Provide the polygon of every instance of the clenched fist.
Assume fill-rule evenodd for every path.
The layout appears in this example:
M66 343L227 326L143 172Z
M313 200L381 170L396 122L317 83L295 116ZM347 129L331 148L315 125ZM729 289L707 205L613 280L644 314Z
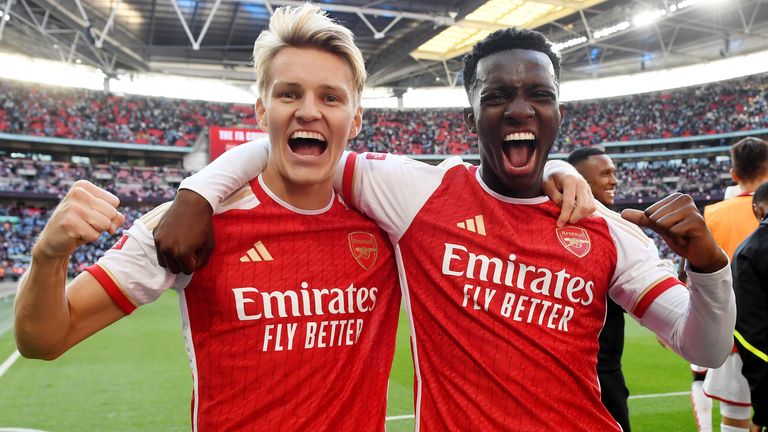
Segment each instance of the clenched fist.
M84 180L78 180L55 209L33 249L34 254L50 259L57 258L68 258L79 246L96 240L103 231L112 234L125 222L125 217L117 209L120 200L114 195Z
M650 228L661 236L675 253L686 258L694 271L704 273L712 273L728 265L728 257L717 244L706 225L693 200L689 195L675 193L652 205L644 211L632 209L626 209L620 214L623 218L640 226Z

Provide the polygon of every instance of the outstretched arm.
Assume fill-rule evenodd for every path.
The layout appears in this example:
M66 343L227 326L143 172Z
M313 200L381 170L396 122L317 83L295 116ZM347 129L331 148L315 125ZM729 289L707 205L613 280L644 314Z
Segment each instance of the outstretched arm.
M158 263L173 273L190 274L207 263L214 245L213 230L210 220L214 209L219 202L260 174L267 165L269 142L265 139L244 144L229 150L199 172L184 180L172 205L154 231ZM576 222L596 211L594 201L588 185L581 175L569 164L562 161L551 161L546 164L544 190L551 199L563 208L557 225ZM187 220L184 226L169 221ZM344 161L342 157L342 170Z
M655 231L668 243L672 250L685 258L688 262L689 290L678 284L665 291L651 303L641 320L642 324L653 331L672 348L689 361L706 367L719 367L732 349L736 312L735 301L731 284L731 276L728 258L715 242L690 196L675 193L642 211L629 209L622 211L622 217L640 226L647 227Z
M84 272L65 287L69 257L80 245L95 241L104 230L112 233L124 223L124 216L116 210L119 200L113 195L84 180L76 182L53 213L32 251L32 261L30 267L20 283L15 305L15 336L19 352L26 357L52 360L77 343L122 317L124 313L112 302L93 276Z
M190 190L196 192L208 201L211 211L224 199L262 173L266 167L269 155L269 138L264 138L239 145L227 151L198 172L182 181L179 187L180 190Z

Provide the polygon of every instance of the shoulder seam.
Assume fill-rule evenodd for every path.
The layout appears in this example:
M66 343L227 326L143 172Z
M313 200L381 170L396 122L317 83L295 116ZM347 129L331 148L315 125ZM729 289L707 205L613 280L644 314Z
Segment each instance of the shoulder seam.
M157 226L167 210L171 206L172 202L166 202L156 207L138 219L147 227L150 232Z
M219 203L219 207L225 207L234 203L253 193L250 189L250 185L246 185L249 187L244 186L223 200Z
M619 214L601 206L598 206L596 212L606 219L609 219L615 223L626 232L644 243L649 244L653 241L636 225L622 218Z

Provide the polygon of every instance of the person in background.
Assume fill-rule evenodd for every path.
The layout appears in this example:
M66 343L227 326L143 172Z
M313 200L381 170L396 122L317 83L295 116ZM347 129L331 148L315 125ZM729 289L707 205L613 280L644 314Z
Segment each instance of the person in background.
M750 427L750 432L763 432L768 424L768 183L764 183L755 190L752 199L752 208L755 216L759 222L759 226L735 251L732 267L737 308L737 315L735 335L737 347L743 363L741 371L749 384L751 400L754 411Z
M624 345L624 330L625 326L624 311L616 302L609 298L607 304L605 322L599 336L599 347L597 365L597 371L601 393L601 400L612 416L621 426L624 432L631 432L628 406L627 401L629 394L622 371L621 361ZM597 201L609 208L613 206L617 183L616 168L612 160L601 147L583 147L574 151L568 156L567 161L576 168L589 184L594 197Z
M753 214L752 205L752 196L757 187L768 180L768 142L754 137L747 137L733 144L730 150L732 167L730 171L731 177L739 186L742 192L736 196L705 207L704 212L704 219L717 243L733 261L735 249L759 226ZM720 401L721 430L725 432L743 432L749 429L751 410L749 385L741 372L742 361L736 346L722 367L706 371L702 387L704 393L709 397ZM706 431L706 413L702 412L702 429ZM695 393L691 397L695 402Z

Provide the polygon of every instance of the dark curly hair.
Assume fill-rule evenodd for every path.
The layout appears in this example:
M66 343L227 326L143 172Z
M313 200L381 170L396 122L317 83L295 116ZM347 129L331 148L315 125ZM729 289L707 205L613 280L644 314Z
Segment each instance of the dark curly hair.
M752 137L747 137L732 145L730 150L733 169L735 173L741 180L749 182L756 180L768 173L768 142L758 138Z
M590 146L586 147L582 147L577 149L570 154L567 159L567 162L574 166L586 160L592 156L603 155L607 154L605 150L601 147L597 146Z
M493 32L480 42L476 43L471 51L463 57L463 78L465 90L469 93L476 79L477 64L481 59L498 52L514 49L522 49L542 52L549 57L554 67L555 77L558 82L560 78L560 55L553 50L553 44L540 32L526 29L507 28Z

